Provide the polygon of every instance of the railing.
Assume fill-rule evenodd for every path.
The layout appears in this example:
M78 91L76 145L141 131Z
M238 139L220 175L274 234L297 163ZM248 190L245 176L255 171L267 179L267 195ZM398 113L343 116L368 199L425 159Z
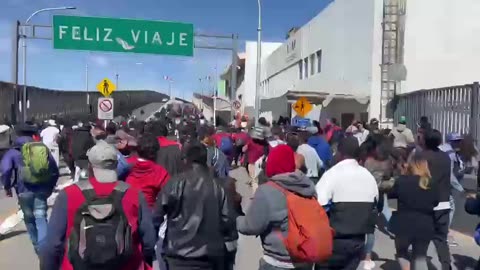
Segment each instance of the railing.
M426 116L432 124L432 127L439 130L444 136L451 132L455 132L472 135L477 141L480 141L480 137L479 92L480 86L477 81L471 84L441 88L425 90L421 90L406 94L397 96L394 102L395 106L395 119L397 123L401 116L405 116L407 120L407 124L410 129L416 130L416 125L422 116Z

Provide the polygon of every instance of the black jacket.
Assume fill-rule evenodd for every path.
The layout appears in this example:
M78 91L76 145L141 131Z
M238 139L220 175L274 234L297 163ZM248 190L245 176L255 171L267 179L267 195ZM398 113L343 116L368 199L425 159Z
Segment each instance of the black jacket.
M422 152L425 156L428 162L429 167L432 177L432 188L438 192L438 198L439 202L448 202L451 194L451 185L450 181L451 173L451 162L450 158L447 153L440 151L441 150L435 151L427 150Z
M225 255L225 242L233 241L236 234L235 217L225 191L220 180L214 179L208 167L193 163L192 168L170 179L159 195L153 215L154 226L157 231L167 215L167 232L163 248L165 255L169 257L192 259L221 256Z
M95 143L90 133L90 129L87 127L81 127L73 131L71 142L71 154L74 161L87 160L88 160L86 154L89 149L95 145Z
M434 207L436 207L439 202L438 197L439 193L432 189L422 189L419 185L419 176L412 176L401 176L396 180L392 190L389 191L389 197L398 199L398 210L394 214L390 222L391 229L398 237L417 238L428 240L432 239L434 232ZM411 226L413 221L416 226Z

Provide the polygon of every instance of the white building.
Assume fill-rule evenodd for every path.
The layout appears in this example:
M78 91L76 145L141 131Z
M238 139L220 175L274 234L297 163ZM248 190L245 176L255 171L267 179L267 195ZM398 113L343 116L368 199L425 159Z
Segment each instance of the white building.
M306 97L321 110L320 119L335 117L345 126L350 124L353 119L365 121L372 118L378 118L384 123L390 123L392 115L389 104L395 95L417 90L471 83L480 79L476 67L480 59L480 39L476 38L480 35L480 1L474 0L334 0L314 18L295 32L282 45L276 44L262 45L262 61L261 86L262 111L272 111L274 119L281 115L292 116L291 104L301 96ZM238 88L236 97L240 94L246 112L250 114L255 103L256 42L247 42L246 46L244 82Z

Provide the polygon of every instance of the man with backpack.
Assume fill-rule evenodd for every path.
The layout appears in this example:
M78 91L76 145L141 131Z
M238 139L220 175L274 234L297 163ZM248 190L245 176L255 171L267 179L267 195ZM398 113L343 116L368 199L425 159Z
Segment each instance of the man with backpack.
M0 170L5 191L8 197L12 197L12 188L14 188L17 194L20 207L24 215L24 221L32 243L36 252L38 253L38 247L46 237L47 231L47 198L51 195L59 177L59 170L55 161L46 145L40 142L34 142L32 137L33 133L29 130L25 131L19 126L19 136L15 141L13 147L2 157Z
M325 261L329 258L332 252L333 235L326 212L317 202L315 189L311 180L296 169L294 152L288 145L279 145L270 151L266 164L266 176L271 180L258 188L245 217L237 217L237 225L239 232L245 235L261 236L264 253L260 263L260 270L279 269L306 269L311 270L314 263Z
M158 236L153 227L151 212L142 193L123 182L118 180L116 169L117 165L117 151L104 141L100 141L88 151L89 169L93 174L88 181L81 181L62 190L57 199L53 208L48 227L47 239L40 248L40 270L52 270L56 269L71 270L83 269L122 270L152 269L152 263L155 257L155 243Z

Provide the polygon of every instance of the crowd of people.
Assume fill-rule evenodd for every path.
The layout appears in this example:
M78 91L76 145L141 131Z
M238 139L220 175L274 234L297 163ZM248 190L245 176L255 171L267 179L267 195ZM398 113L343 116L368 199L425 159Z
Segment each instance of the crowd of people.
M0 146L2 183L7 195L12 197L15 191L33 247L40 260L40 269L151 269L155 265L160 269L234 269L239 234L260 236L263 250L259 269L356 269L363 262L363 269L375 269L372 257L375 241L375 228L380 225L394 240L399 264L404 269L427 269L426 257L429 243L434 242L443 269L451 269L450 246L459 245L448 235L455 207L451 189L465 193L462 184L463 176L477 169L477 152L472 137L455 133L447 134L446 139L423 116L415 132L407 128L407 118L401 117L398 125L390 129L380 129L378 120L372 119L368 124L355 121L345 130L333 118L322 126L315 120L311 126L302 128L291 126L285 119L271 124L261 117L254 126L242 121L235 126L214 126L203 118L192 118L172 120L155 118L148 122L108 123L86 123L61 120L49 120L41 126L30 123L14 126L0 125ZM247 212L242 209L242 196L236 191L236 180L230 177L230 171L237 168L247 171L254 194ZM60 190L47 220L47 200L57 188L61 155L74 184ZM470 195L465 208L470 214L480 215L480 201ZM388 204L388 199L398 199L398 209L393 213Z

